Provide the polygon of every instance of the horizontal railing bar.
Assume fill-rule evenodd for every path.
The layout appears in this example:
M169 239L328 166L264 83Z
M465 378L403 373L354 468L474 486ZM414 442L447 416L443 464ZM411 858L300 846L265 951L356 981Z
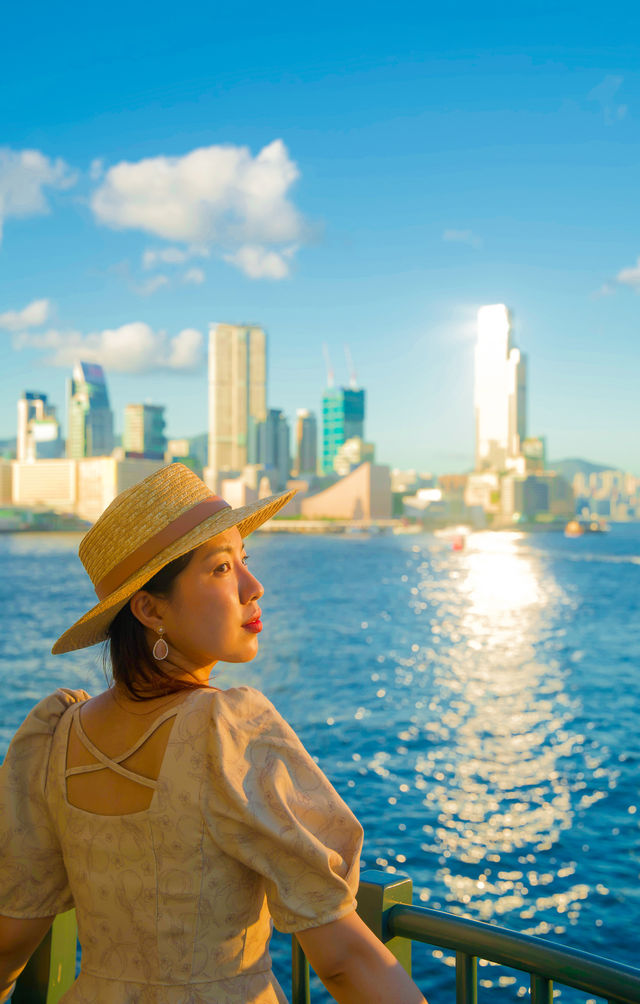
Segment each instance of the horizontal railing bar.
M531 936L514 933L502 928L423 907L398 904L391 907L386 916L386 932L389 937L406 937L416 941L473 955L489 961L552 980L622 1004L640 1004L640 970L623 965Z

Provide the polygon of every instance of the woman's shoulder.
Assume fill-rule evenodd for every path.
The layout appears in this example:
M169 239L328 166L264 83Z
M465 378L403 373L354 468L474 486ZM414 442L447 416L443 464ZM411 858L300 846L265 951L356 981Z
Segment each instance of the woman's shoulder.
M294 732L269 699L261 691L249 686L239 686L223 690L210 689L203 692L198 702L199 708L203 710L208 724L208 731L219 737L225 736L237 742L251 742L267 736L289 741L298 741Z
M15 736L32 735L52 735L55 731L59 721L63 714L73 705L84 702L90 699L90 695L84 690L75 690L67 688L58 688L52 693L43 698L34 706L25 719Z
M24 720L11 740L3 765L3 771L8 779L17 778L20 785L24 782L20 778L28 777L30 785L37 786L44 783L47 774L49 758L54 735L62 717L69 708L88 699L89 695L85 691L60 688L37 703Z
M209 712L212 718L224 718L231 719L236 718L241 721L253 720L264 716L281 718L272 703L260 690L250 686L243 685L226 689L211 688L205 691L206 696L204 700L209 704Z

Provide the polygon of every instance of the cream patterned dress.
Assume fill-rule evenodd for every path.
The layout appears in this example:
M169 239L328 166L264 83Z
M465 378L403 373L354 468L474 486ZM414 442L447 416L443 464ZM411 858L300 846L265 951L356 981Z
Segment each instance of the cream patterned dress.
M335 920L354 910L362 835L360 825L270 702L256 690L244 686L226 691L199 690L159 717L135 746L137 750L162 722L174 718L158 781L145 780L154 790L149 808L129 815L99 815L73 806L67 798L66 776L83 768L66 769L67 740L73 720L77 735L102 768L135 777L122 764L134 749L111 761L83 734L79 712L88 695L83 691L58 690L37 705L15 735L0 773L0 914L23 918L49 916L76 906L82 954L81 974L62 1000L67 1004L286 1004L286 998L272 973L268 945L272 920L280 932L296 932Z

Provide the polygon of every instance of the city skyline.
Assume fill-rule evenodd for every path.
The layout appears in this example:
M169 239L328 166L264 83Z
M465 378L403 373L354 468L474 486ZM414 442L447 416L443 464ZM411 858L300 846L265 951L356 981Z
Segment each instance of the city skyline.
M550 460L576 456L640 474L635 432L640 413L635 386L640 357L636 333L640 284L635 166L640 146L637 128L640 88L633 45L620 40L619 24L591 4L581 21L556 6L523 13L503 4L486 13L468 5L454 12L400 12L393 21L357 3L342 13L337 34L330 5L310 32L307 14L249 8L241 24L231 13L198 9L198 33L188 15L152 24L128 11L124 46L118 24L70 29L46 9L33 25L12 8L8 28L18 41L0 69L5 84L0 162L0 438L14 438L17 401L23 389L47 394L66 429L64 381L78 357L104 365L119 434L126 403L148 401L165 405L168 434L189 437L207 430L206 342L210 322L256 323L269 333L269 404L293 419L301 407L319 414L327 379L322 347L326 342L339 386L351 382L343 345L350 346L360 386L367 390L367 433L380 463L440 472L474 468L473 362L476 312L482 304L505 303L513 312L514 340L529 364L528 433L546 438ZM19 40L28 36L31 60L25 77Z

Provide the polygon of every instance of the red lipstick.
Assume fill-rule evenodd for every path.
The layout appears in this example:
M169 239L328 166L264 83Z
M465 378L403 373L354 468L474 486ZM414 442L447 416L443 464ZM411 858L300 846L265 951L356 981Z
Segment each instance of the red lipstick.
M261 612L259 612L253 619L247 622L242 625L247 630L257 634L261 632L263 628L263 625L261 619Z

